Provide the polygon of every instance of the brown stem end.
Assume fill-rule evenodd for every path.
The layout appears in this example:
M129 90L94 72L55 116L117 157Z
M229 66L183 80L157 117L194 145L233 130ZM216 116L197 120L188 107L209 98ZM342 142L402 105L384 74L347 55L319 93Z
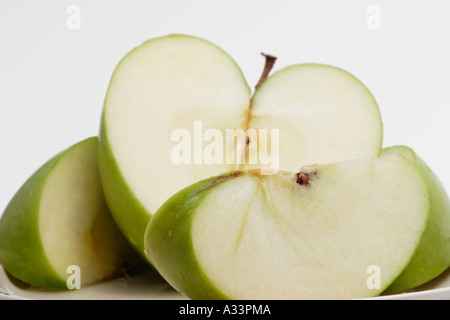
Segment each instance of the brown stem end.
M255 87L255 93L258 89L268 76L274 65L277 58L274 56L269 54L263 53L260 54L265 57L265 65L263 71L259 80L256 86Z
M300 172L296 174L297 180L296 178L296 182L300 185L309 186L311 181L315 179L317 175L317 171L305 172L300 171Z

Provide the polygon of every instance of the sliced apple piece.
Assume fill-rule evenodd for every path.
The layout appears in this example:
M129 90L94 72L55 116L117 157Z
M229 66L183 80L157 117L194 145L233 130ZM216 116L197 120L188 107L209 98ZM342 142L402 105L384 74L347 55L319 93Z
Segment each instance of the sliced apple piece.
M427 181L414 163L399 155L385 155L378 158L354 160L332 164L308 166L295 174L280 172L276 175L262 176L258 170L232 172L198 182L175 194L153 216L146 231L145 242L147 255L161 275L176 289L192 299L345 299L370 297L378 295L393 282L408 264L416 250L428 221L430 201Z
M76 272L78 277L77 283L80 287L116 276L125 264L136 258L135 254L115 224L109 211L103 195L98 169L98 140L95 136L78 143L55 156L40 168L26 181L7 206L0 220L0 262L6 271L18 279L35 286L53 289L68 289L67 279Z
M373 97L366 87L355 77L342 69L331 66L319 64L301 64L287 67L273 74L267 78L256 92L251 104L250 120L249 126L255 130L278 128L280 133L279 146L280 159L279 167L285 170L297 170L304 165L319 163L323 164L348 160L373 157L379 155L382 139L382 130L379 111ZM261 144L256 148L265 148L266 144ZM270 154L270 150L263 152Z
M450 265L450 201L447 193L444 187L438 178L425 162L410 148L406 146L396 146L387 148L382 151L382 155L394 154L398 154L405 157L418 167L424 178L427 183L428 190L429 206L427 225L412 259L400 276L395 281L385 292L387 294L400 292L417 287L435 278L447 269Z
M112 77L105 100L100 138L101 144L100 169L106 197L116 221L130 242L143 254L143 235L149 218L169 196L194 181L229 170L229 166L225 164L204 166L192 163L188 165L176 165L172 159L172 150L176 144L172 139L172 134L178 129L186 129L193 133L194 120L201 120L203 129L214 128L237 128L243 122L250 95L250 90L244 80L240 70L232 59L223 51L206 41L184 35L174 35L147 41L126 55L117 67Z
M143 238L146 226L152 214L174 193L195 182L230 170L260 168L275 172L279 169L296 171L303 165L311 163L326 163L357 158L378 156L381 150L382 138L382 124L377 104L365 86L348 72L332 66L313 64L298 65L285 68L266 78L270 69L265 71L260 88L253 95L236 62L221 49L207 41L189 35L170 35L147 41L130 52L121 60L113 74L105 99L100 137L101 143L100 169L106 197L115 219L122 231L138 251L143 254ZM247 133L251 129L256 131L255 135L247 134L246 142L222 141L223 145L213 152L207 146L218 139L227 137L227 132L237 130ZM271 130L278 130L278 139L271 140ZM215 156L213 161L204 159L209 150ZM250 161L249 153L256 150L256 161ZM174 153L189 161L173 160ZM190 139L178 134L183 129ZM260 154L268 155L273 161L269 161ZM187 148L178 148L185 141ZM263 133L267 135L268 141L263 140Z

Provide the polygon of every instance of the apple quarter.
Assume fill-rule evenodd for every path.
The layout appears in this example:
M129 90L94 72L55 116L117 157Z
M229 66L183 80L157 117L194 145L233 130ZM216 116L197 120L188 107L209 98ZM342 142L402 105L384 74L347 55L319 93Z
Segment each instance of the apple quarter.
M195 299L348 299L378 296L402 273L412 258L426 226L429 208L427 184L417 167L400 155L387 155L379 158L352 160L332 164L307 166L297 173L280 172L274 175L262 176L257 170L232 172L198 182L175 194L159 209L150 221L145 236L146 252L155 267L170 284L188 297ZM373 270L380 270L378 281L372 282Z
M24 184L9 203L1 217L0 224L0 262L5 270L17 278L34 286L52 289L69 289L67 282L74 270L79 270L77 286L81 287L119 275L124 265L134 259L135 254L117 227L110 213L104 198L98 170L98 139L94 137L82 141L59 153L37 170Z

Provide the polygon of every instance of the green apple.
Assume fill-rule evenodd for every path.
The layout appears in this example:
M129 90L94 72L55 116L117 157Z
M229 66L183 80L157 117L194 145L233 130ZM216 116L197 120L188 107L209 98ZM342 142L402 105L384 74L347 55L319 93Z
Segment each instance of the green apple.
M409 263L423 242L423 235L429 224L431 204L429 182L415 163L396 153L387 152L382 156L368 159L350 160L332 164L305 166L297 173L280 172L273 175L261 175L258 170L235 171L200 181L173 195L152 217L145 234L145 252L159 273L176 289L188 297L194 299L345 299L377 296L393 283ZM436 238L432 245L439 246L443 239Z
M267 64L258 89L253 94L236 62L224 51L210 42L188 35L175 34L148 40L127 54L120 62L113 73L105 99L100 131L100 170L106 198L116 222L129 241L142 255L144 249L143 238L146 226L151 216L171 195L194 182L232 170L259 168L272 172L282 169L296 171L304 164L323 163L378 156L382 146L382 124L378 107L372 95L362 83L348 72L332 66L317 64L302 64L289 66L267 76L276 58L266 55ZM245 132L245 143L239 136L235 132ZM256 160L248 155L257 155Z
M23 185L8 204L0 219L0 262L5 270L18 279L35 286L52 289L68 289L68 282L81 287L118 275L122 267L136 255L116 226L104 198L98 171L98 139L94 137L82 141L55 156L36 171ZM69 279L72 275L78 278Z
M423 177L427 183L429 204L427 223L419 244L410 262L403 272L385 292L386 294L404 291L421 285L436 277L444 271L450 266L450 201L445 189L437 177L427 165L411 148L404 146L396 146L387 148L382 151L382 155L393 154L398 154L405 157L418 167Z

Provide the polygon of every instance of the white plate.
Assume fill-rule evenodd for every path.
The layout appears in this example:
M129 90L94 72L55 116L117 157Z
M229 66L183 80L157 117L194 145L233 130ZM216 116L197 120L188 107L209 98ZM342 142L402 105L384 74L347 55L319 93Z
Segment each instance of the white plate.
M0 300L36 299L41 300L133 300L141 299L144 300L173 300L188 299L176 291L169 285L151 268L139 268L133 272L116 279L82 288L81 290L61 291L50 291L32 287L13 278L6 273L4 269L0 267ZM410 299L421 300L450 300L450 268L439 277L420 287L412 291L399 294L381 296L369 299L404 300Z
M169 285L151 268L139 268L131 273L125 274L121 277L101 283L85 287L79 290L57 291L51 291L30 286L12 277L0 266L0 300L36 299L41 300L137 300L141 300L145 299L150 300L169 300L187 299L184 296L177 292Z

